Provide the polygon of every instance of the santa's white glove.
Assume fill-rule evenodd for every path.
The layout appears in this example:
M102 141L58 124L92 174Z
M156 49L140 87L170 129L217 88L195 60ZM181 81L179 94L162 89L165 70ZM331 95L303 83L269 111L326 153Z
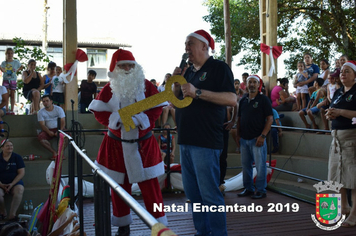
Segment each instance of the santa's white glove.
M109 124L108 126L110 129L117 130L121 128L121 122L122 124L121 118L118 112L119 111L114 111L116 112L112 112L109 118Z
M136 126L140 128L142 130L144 130L150 127L150 122L148 117L145 113L141 112L142 113L137 114L132 117L134 122Z

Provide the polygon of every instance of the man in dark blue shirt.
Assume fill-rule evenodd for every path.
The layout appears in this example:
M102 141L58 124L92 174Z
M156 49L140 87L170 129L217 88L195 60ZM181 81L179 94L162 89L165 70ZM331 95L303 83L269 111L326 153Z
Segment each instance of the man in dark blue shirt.
M243 171L243 182L245 190L237 195L240 197L250 196L254 199L258 199L266 197L266 193L267 179L266 181L267 167L266 163L267 153L266 137L271 127L273 120L273 115L271 103L267 97L259 92L259 88L262 82L258 75L250 75L247 80L247 85L249 93L244 96L240 101L239 106L237 126L237 141L240 142L241 160ZM255 187L253 183L253 163L255 163L257 174L255 185L256 185L257 192L255 194Z
M178 141L180 148L183 184L186 195L194 205L199 204L207 206L223 206L225 205L223 196L219 189L220 177L220 167L219 160L223 147L223 126L226 113L226 106L235 106L237 99L234 87L233 74L227 64L221 61L213 59L209 54L209 47L214 50L214 41L208 33L203 30L199 30L188 35L185 44L186 51L189 55L189 60L193 65L182 72L178 67L174 70L174 75L183 74L188 83L181 85L175 84L173 89L175 94L178 98L189 97L194 98L190 106L176 110L176 117L178 133ZM194 225L197 231L197 235L218 235L223 236L227 235L226 220L226 216L225 212L205 212L193 211L193 217Z

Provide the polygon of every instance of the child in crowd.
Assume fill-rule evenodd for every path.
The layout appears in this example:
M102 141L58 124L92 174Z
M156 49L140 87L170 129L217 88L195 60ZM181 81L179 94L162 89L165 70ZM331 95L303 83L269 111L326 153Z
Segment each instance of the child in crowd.
M52 80L52 94L53 102L54 104L60 106L63 110L64 108L64 89L65 85L63 77L59 77L59 76L62 72L62 68L60 66L56 66L56 73Z
M299 111L304 108L306 107L306 97L308 93L308 87L306 84L302 86L297 86L296 91L297 97L296 101L297 105L297 109L295 110ZM299 82L303 82L307 80L308 78L308 72L306 71L305 64L303 61L299 61L297 65L298 69L298 73L296 74L294 83L295 85L299 83Z
M14 59L13 60L14 52L12 48L7 48L5 51L5 61L2 62L0 68L3 73L3 81L2 85L7 89L11 99L11 107L9 112L8 102L6 105L6 110L8 114L14 115L14 111L13 113L15 102L15 91L17 88L17 72L22 71L23 67L19 61Z
M46 81L43 82L45 91L44 94L45 95L51 95L52 93L52 80L53 78L56 74L56 63L54 62L49 62L49 63L47 67L47 74L42 78Z
M163 130L163 134L161 134L158 138L158 142L161 152L162 161L164 161L167 166L168 164L168 162L167 164L168 158L167 159L167 161L165 161L168 150L167 137L167 130ZM170 134L170 141L171 139L170 148L170 153L169 164L170 164L174 162L174 160L175 154L174 156L176 146L175 145L174 135ZM171 127L169 123L165 123L163 126L164 129L171 129Z
M330 104L334 94L336 90L340 88L340 85L337 84L336 81L339 77L340 73L341 72L336 70L335 72L329 75L329 82L327 86L327 99L323 99L325 100L323 102L318 104L317 106L320 110L321 116L322 119L324 124L325 130L329 130L329 122L326 118L325 114L325 110L329 107ZM324 132L316 132L321 134ZM331 133L324 133L329 135Z
M329 82L328 80L330 72L330 65L328 61L329 60L323 59L320 62L320 69L322 69L322 71L318 76L318 77L323 79L324 81L324 85L323 83L324 88L326 87Z
M96 77L97 73L93 70L89 70L87 80L82 80L80 87L80 89L79 89L81 93L80 98L80 113L90 113L87 109L92 100L96 97L97 90L97 86L96 85L93 81Z
M155 87L157 90L157 83L155 79L151 79L150 81Z
M324 90L320 88L323 85L324 81L322 78L318 78L314 81L314 85L313 85L316 89L312 94L309 101L308 106L300 111L299 110L299 115L306 127L306 128L310 129L312 127L311 126L307 121L304 115L308 115L312 123L314 129L318 129L319 128L315 122L314 114L316 114L320 111L317 107L317 104L322 103L325 97Z
M279 149L279 137L283 136L282 135L282 129L280 128L271 128L271 134L273 146L271 153L277 153ZM279 126L281 126L280 119L278 112L274 109L272 107L273 115L273 121L272 125Z
M240 90L241 88L245 94L246 93L248 92L247 89L248 91L247 84L247 79L249 75L246 71L245 73L242 74L242 78L243 82L241 82L240 86Z

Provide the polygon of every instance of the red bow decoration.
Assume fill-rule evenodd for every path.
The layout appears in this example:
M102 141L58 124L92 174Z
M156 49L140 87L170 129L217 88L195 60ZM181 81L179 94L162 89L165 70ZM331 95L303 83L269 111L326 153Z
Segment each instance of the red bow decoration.
M66 81L68 80L65 78L64 79L65 82L67 83L71 82L74 76L75 74L76 76L76 71L78 62L83 62L88 61L88 59L87 55L83 50L79 49L77 49L76 56L76 61L73 63L68 63L65 65L64 66L64 70L67 71L67 74L62 74L59 76L63 75L64 76L62 77L66 77L71 74L72 74L70 81Z
M270 55L271 65L271 67L268 76L271 77L275 71L274 59L277 59L282 53L282 46L269 46L265 44L261 43L260 46L260 50L268 55Z

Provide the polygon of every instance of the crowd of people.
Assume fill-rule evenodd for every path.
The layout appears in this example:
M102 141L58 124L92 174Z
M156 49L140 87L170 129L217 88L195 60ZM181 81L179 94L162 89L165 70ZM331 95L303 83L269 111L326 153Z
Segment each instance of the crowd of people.
M64 101L65 85L64 76L61 76L63 69L54 62L48 62L47 69L45 76L36 70L37 62L33 59L28 60L26 70L18 60L14 59L14 52L12 48L7 48L5 52L5 60L1 64L0 69L2 73L3 82L0 88L0 95L2 96L0 105L1 109L0 114L0 119L5 115L32 115L37 114L41 107L41 102L40 101L41 95L52 95L54 104L64 108ZM96 97L97 91L97 86L93 81L96 76L96 72L93 70L89 70L88 73L87 80L82 80L78 90L78 96L80 112L83 113L89 113L88 109L87 109L91 101ZM22 91L22 95L27 101L26 105L22 103L15 103L15 92L19 87L17 79L18 74L21 74L23 86Z

